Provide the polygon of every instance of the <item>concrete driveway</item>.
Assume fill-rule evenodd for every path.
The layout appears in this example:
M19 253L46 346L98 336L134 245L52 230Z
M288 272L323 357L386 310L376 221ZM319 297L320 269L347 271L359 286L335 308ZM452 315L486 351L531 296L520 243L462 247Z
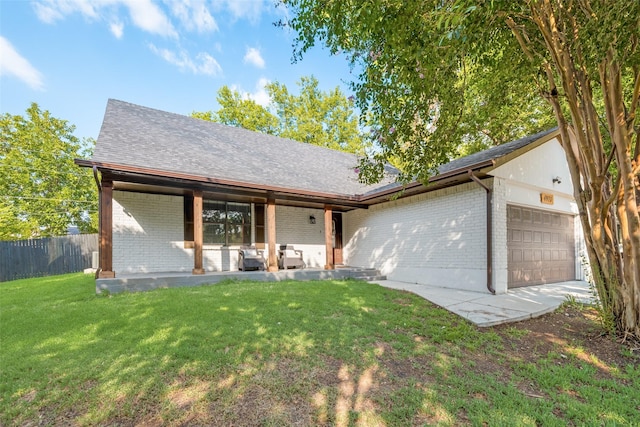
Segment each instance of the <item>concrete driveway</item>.
M569 298L575 298L577 302L593 303L594 299L587 282L579 281L573 281L511 289L506 294L492 295L487 292L476 292L386 280L370 282L389 288L405 290L420 296L470 321L480 327L485 327L530 319L554 311Z

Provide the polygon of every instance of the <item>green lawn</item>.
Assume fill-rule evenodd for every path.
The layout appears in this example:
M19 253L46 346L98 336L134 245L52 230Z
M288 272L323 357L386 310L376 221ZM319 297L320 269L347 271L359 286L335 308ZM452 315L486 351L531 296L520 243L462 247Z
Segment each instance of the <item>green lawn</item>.
M93 276L76 274L0 283L0 425L367 425L396 426L429 424L448 425L640 425L640 366L632 362L624 366L604 366L602 361L570 355L558 363L558 353L551 352L538 360L506 356L509 340L492 330L481 330L411 294L357 281L282 282L278 283L229 282L208 286L96 297Z

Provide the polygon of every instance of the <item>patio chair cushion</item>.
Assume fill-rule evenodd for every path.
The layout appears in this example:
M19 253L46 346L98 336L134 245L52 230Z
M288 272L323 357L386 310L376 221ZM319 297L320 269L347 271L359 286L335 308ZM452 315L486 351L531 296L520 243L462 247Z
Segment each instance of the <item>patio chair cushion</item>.
M257 249L255 248L245 248L247 249L243 249L244 255L250 257L256 257L258 256Z
M300 258L299 252L298 254L295 249L286 249L284 252L284 256L285 256L288 258Z

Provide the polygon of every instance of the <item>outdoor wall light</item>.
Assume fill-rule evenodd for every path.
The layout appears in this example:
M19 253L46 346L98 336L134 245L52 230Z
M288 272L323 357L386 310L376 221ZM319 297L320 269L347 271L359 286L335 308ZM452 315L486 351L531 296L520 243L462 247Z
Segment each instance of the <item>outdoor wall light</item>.
M309 219L309 223L312 224L316 224L316 219L314 215L310 215Z
M561 183L561 177L557 176L552 179L552 181L555 185L556 183L559 184Z

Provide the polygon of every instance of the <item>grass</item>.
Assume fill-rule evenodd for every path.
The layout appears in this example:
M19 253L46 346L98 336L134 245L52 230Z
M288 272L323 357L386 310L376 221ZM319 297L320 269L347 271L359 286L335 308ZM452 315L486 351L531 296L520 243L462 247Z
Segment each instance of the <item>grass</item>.
M552 351L535 360L505 356L510 334L518 338L524 335L507 329L506 338L490 330L482 330L412 294L353 280L269 283L229 282L208 286L96 297L93 277L77 274L0 283L0 425L205 425L369 425L396 426L429 424L442 425L640 425L640 368L635 364L611 366L584 356L578 347L568 355Z

